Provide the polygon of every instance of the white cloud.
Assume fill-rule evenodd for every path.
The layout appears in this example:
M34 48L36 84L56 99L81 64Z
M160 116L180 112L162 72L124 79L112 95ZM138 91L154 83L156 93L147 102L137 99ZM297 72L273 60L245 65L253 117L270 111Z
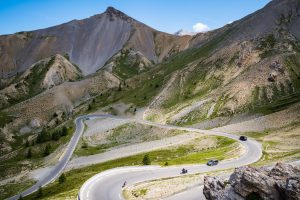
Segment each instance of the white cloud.
M233 22L233 21L229 21L228 24L234 23Z
M202 32L206 32L210 30L210 28L208 27L209 26L200 22L199 22L197 23L193 26L193 28L194 32L198 32L196 33Z

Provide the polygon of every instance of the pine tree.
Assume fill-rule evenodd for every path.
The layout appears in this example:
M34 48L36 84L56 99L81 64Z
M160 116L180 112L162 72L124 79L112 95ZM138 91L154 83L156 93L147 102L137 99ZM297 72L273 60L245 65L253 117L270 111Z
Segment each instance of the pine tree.
M151 162L150 158L148 154L146 154L143 158L143 162L142 160L143 164L144 165L150 165L151 163Z
M27 152L26 158L30 159L31 157L32 159L32 151L30 147Z

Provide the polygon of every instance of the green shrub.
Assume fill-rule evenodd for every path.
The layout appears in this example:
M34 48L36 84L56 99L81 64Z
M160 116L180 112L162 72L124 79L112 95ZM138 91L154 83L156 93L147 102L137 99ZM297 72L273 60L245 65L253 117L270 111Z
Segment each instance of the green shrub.
M64 173L62 173L59 178L59 183L61 184L65 182L66 181L66 177Z
M60 136L61 137L60 131L55 131L54 133L53 131L51 138L52 136L52 140L56 141L59 140Z

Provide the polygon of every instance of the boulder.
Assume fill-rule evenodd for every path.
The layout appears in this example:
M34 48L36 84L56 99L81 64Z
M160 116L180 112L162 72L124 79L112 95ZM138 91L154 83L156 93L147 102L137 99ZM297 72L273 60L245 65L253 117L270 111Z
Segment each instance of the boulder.
M41 127L41 123L39 119L32 119L30 123L31 128L37 128Z
M300 199L300 166L296 167L288 164L277 163L274 168L270 170L266 168L256 168L248 166L240 167L235 169L234 173L232 174L227 182L216 177L204 177L204 187L203 192L205 196L208 200L229 200L254 199L279 200L283 199L292 200Z
M22 135L24 135L32 132L32 129L31 128L27 126L25 126L21 127L21 129L19 130L19 134Z

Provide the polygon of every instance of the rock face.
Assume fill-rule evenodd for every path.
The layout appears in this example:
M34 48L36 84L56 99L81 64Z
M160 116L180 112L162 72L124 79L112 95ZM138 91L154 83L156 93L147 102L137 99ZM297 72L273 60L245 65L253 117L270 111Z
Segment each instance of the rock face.
M274 168L270 170L265 168L255 168L247 166L236 168L234 172L230 177L229 181L226 181L216 177L204 177L204 187L203 192L205 196L208 200L223 200L262 199L279 200L283 199L292 200L300 199L300 166L295 167L288 164L278 163Z

